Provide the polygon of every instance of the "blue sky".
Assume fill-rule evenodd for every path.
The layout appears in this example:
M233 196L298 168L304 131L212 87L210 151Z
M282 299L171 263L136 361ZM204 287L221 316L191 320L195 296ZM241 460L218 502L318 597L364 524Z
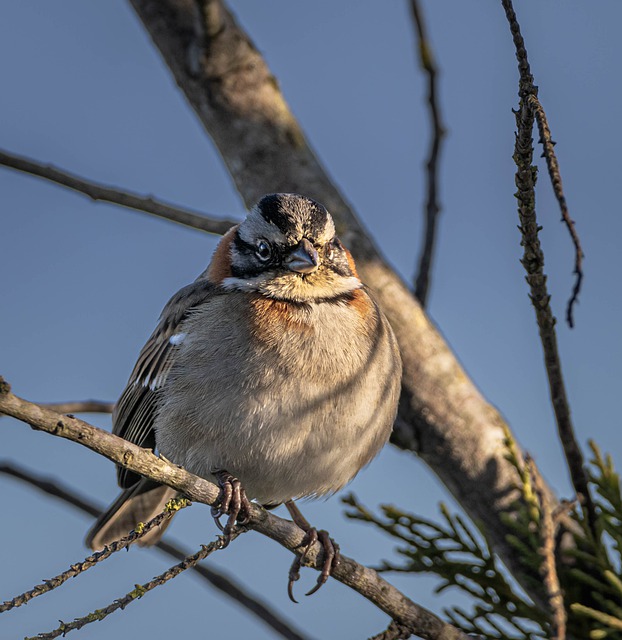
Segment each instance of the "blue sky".
M486 397L500 409L560 495L571 496L553 420L535 322L520 262L512 157L517 84L514 52L500 2L429 0L423 4L438 62L443 115L449 132L443 152L441 186L443 209L430 303L432 317ZM18 395L37 401L117 397L168 296L202 272L216 243L211 237L84 198L30 177L0 168L0 268L1 272L0 371ZM120 0L100 2L22 0L0 8L0 146L101 181L228 217L242 217L245 211L222 164L128 5ZM541 163L537 204L566 380L579 441L593 438L622 465L618 404L622 378L620 260L619 151L622 142L619 26L622 7L616 0L516 3L532 66L552 130L569 204L585 249L585 278L574 331L561 322L572 283L573 252ZM283 0L235 0L231 6L266 57L319 156L402 277L411 279L418 255L428 135L424 80L417 66L407 3L352 0L294 3ZM83 540L89 519L0 476L4 518L0 533L0 600L9 598L86 556ZM362 638L382 630L387 617L341 585L331 583L298 606L288 603L285 586L290 556L268 540L249 533L212 561L270 601L314 638ZM233 622L236 636L274 637L250 616L188 574L151 593L141 601L80 633L90 639L131 637L140 629L153 637L223 635ZM56 591L0 618L0 638L31 636L102 606L163 570L170 561L138 548L112 560ZM61 479L103 504L117 494L112 464L82 448L1 419L0 456ZM439 500L451 500L435 478L416 458L388 447L350 486L367 505L392 502L431 517ZM308 518L331 532L347 554L369 564L394 557L391 541L344 517L338 498L302 506ZM170 535L192 549L216 534L207 509L196 506L178 517ZM431 594L432 579L391 577L409 596L434 610L458 600L450 591L442 601ZM109 417L91 417L92 423L109 429ZM316 577L304 572L301 590Z

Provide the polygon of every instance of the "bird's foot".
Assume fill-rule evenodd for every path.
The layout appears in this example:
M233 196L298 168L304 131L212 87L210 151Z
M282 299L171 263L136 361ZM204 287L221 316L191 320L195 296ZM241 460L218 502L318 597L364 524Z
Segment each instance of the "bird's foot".
M300 556L296 556L289 570L288 593L290 600L297 604L293 594L293 585L300 577L300 569L306 558L309 551L316 542L320 541L324 552L324 561L321 572L317 579L316 585L305 595L309 596L317 592L328 579L332 572L340 564L340 553L339 546L329 535L325 530L318 530L310 525L291 500L285 504L294 522L306 533L304 540L305 547Z
M225 542L224 546L228 545L231 539L231 535L236 522L241 525L245 524L250 518L251 505L242 486L240 481L225 470L214 472L221 490L220 501L217 507L212 507L211 513L217 525L223 533ZM226 524L223 526L220 522L220 518L224 515L228 516Z

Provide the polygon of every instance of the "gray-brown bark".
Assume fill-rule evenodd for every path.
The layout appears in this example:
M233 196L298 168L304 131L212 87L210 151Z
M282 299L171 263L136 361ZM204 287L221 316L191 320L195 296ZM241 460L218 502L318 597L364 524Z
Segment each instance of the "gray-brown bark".
M402 280L392 270L317 160L285 102L276 81L256 48L221 2L214 0L130 0L189 102L219 150L247 207L267 192L299 192L322 201L334 215L339 232L353 252L363 280L374 290L398 337L404 365L403 391L399 417L392 440L395 445L417 453L437 474L477 524L483 527L497 552L520 580L521 571L505 538L508 530L498 515L516 498L514 470L505 458L504 437L505 422L497 409L485 400Z

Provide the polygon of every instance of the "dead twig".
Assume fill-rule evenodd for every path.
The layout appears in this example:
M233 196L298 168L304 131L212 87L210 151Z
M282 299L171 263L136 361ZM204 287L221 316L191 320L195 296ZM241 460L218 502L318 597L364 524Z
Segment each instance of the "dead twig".
M45 179L83 194L95 201L101 201L111 203L155 216L210 233L222 235L237 222L209 217L198 212L171 205L151 197L146 197L100 184L80 177L74 174L60 170L51 165L45 165L27 158L0 150L0 165L27 173Z
M418 45L420 65L427 74L428 90L427 100L432 132L428 156L426 163L427 171L427 187L424 241L420 256L415 288L415 294L422 306L426 306L429 288L430 276L436 237L438 215L441 209L438 197L438 170L440 159L440 153L442 140L446 134L441 115L437 91L438 70L427 33L422 11L419 5L419 0L410 0L411 11L418 37Z
M262 602L235 583L233 579L224 574L204 565L196 564L191 569L214 587L254 614L262 621L287 640L306 640L306 636L293 628L275 613L267 604ZM49 495L59 499L96 518L102 513L102 509L80 496L72 489L63 486L55 480L44 478L10 463L0 463L0 472L24 482L40 490ZM161 540L153 546L162 552L180 561L184 560L191 553L165 540Z
M570 327L574 327L573 308L578 299L583 277L582 262L584 256L574 222L570 217L565 196L563 190L559 165L554 150L555 143L552 139L545 112L538 98L538 90L529 66L525 45L511 0L501 0L510 28L515 46L520 76L519 89L519 95L521 99L521 106L531 111L531 120L530 137L534 116L538 126L540 135L539 141L543 146L543 155L546 159L549 176L562 213L562 220L566 225L570 234L575 250L575 282L572 293L567 306L566 318Z
M198 552L146 583L141 585L136 585L135 589L129 592L124 596L105 607L94 611L83 617L76 619L70 623L61 623L58 628L50 632L39 634L24 640L51 640L60 636L64 636L70 631L79 629L90 623L102 620L112 613L119 609L123 610L126 606L139 599L149 591L175 577L184 571L192 567L215 551L225 547L222 536L208 545L203 545Z
M150 531L170 520L177 511L188 506L190 502L184 499L176 499L170 501L162 512L146 523L132 531L126 536L108 545L101 550L90 555L82 562L73 564L69 569L24 593L10 600L0 604L0 613L22 606L34 598L49 592L59 587L71 578L73 578L100 563L115 553L128 547L142 538Z
M574 269L575 279L572 294L567 304L566 319L569 326L574 328L573 308L578 299L583 277L582 263L584 255L574 221L570 217L565 196L563 190L560 169L554 150L555 143L552 139L550 130L545 112L536 94L530 94L527 98L528 103L534 113L540 136L539 143L543 145L543 155L546 159L549 175L556 198L559 204L562 216L562 221L566 224L575 249L575 265Z
M535 310L544 356L551 398L559 435L574 488L586 514L592 533L596 536L596 514L589 487L588 476L584 464L583 455L575 437L562 371L555 328L556 320L552 312L544 271L544 255L538 235L540 228L536 220L535 197L536 169L533 165L533 143L532 134L535 117L534 111L529 102L529 96L538 96L531 72L524 43L511 0L501 0L509 23L515 46L520 77L519 82L520 105L516 114L517 132L515 142L514 160L517 166L516 178L518 209L522 239L521 244L524 248L522 263L527 273L526 279L530 288L530 297Z

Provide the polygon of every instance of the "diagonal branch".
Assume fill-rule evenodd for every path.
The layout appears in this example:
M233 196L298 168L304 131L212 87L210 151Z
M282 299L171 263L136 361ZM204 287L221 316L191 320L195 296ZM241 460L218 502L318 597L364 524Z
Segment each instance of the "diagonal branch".
M141 196L87 180L71 173L60 170L50 165L44 165L24 157L13 154L0 150L0 165L21 171L50 181L83 194L95 201L107 202L159 217L210 233L223 234L237 222L227 220L212 218L198 212L174 206L153 198Z
M192 501L210 505L216 504L220 496L220 490L213 484L157 457L151 452L80 420L59 414L19 398L11 393L9 385L0 378L0 411L26 423L35 429L79 443L114 462L134 472L175 489ZM399 623L426 640L467 640L467 636L453 626L446 623L429 611L410 600L371 569L363 566L352 559L342 555L340 564L334 569L332 576L343 584L352 588ZM274 540L299 556L304 549L305 533L293 523L269 513L257 505L252 505L251 515L248 527ZM304 565L318 569L322 567L323 551L320 542L316 542L305 555Z
M441 142L446 133L441 116L437 92L437 83L438 71L428 36L423 14L418 0L411 0L410 6L418 37L420 65L427 74L428 82L428 109L431 123L432 135L427 162L427 189L424 242L419 261L418 273L416 278L415 295L425 309L428 293L431 267L435 245L438 215L441 208L438 199L438 170L440 159Z
M99 609L69 623L60 622L59 627L50 632L39 634L35 637L28 638L24 640L52 640L60 636L64 637L70 631L80 629L93 622L102 620L112 613L127 606L139 599L148 592L170 580L189 568L194 568L199 562L207 557L213 552L224 548L223 537L219 538L207 545L203 545L199 551L146 583L141 585L136 585L134 589L104 608Z
M528 97L538 95L530 69L524 43L511 0L502 0L515 45L520 77L519 86L520 105L516 115L517 129L514 158L517 167L516 178L518 209L524 254L521 261L527 273L526 279L530 288L530 297L535 310L543 349L552 405L554 410L558 431L574 488L587 515L592 532L596 535L595 521L596 515L589 487L588 478L582 453L575 436L563 377L555 327L556 320L552 312L544 268L544 255L538 235L540 228L536 219L535 198L536 168L532 165L533 155L533 145L532 134L535 116Z
M122 538L111 543L101 550L89 555L84 561L71 565L69 569L42 583L37 585L32 589L10 600L0 604L0 614L26 604L34 598L49 592L61 586L68 580L77 576L105 560L113 554L127 548L145 536L148 532L166 522L180 509L190 505L189 501L172 500L160 514L156 515L153 519L132 531Z
M192 567L193 571L199 575L216 588L255 615L277 633L288 640L306 640L306 636L286 622L264 602L260 600L235 583L230 577L207 566L201 564L197 564ZM73 490L63 486L55 480L44 478L10 463L0 463L0 472L31 485L51 496L59 499L96 518L101 515L102 509L96 506L92 502L81 497ZM190 553L165 540L160 540L154 546L164 553L180 561L184 560Z

